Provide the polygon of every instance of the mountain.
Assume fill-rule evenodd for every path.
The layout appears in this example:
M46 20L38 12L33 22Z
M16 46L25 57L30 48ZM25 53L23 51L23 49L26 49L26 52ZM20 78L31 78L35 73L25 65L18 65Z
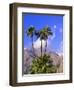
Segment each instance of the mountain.
M30 72L30 68L32 64L32 60L36 57L34 56L40 56L41 54L40 49L35 49L33 53L32 49L26 49L25 47L24 52L24 59L23 66L24 64L23 71L25 74L29 74ZM47 55L50 55L51 60L52 58L53 64L53 65L58 66L59 66L58 71L56 72L60 73L63 72L63 55L60 55L55 52L49 51L51 52L47 52ZM43 52L43 54L44 54L44 53Z

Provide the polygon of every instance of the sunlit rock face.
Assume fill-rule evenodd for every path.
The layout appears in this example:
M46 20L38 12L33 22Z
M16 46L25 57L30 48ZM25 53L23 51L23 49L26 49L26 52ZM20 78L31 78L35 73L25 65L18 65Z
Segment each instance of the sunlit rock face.
M41 52L39 48L38 49L34 49L34 53L32 49L26 49L25 47L24 52L24 57L23 66L23 70L24 74L30 74L30 70L32 62L32 59L33 61L35 57L33 56L37 55L35 56L40 56L41 54ZM60 55L54 52L50 51L51 52L47 52L47 55L50 55L51 60L53 61L53 65L58 66L59 66L58 71L57 69L57 73L62 73L63 71L63 55ZM43 56L44 54L44 49L43 51Z

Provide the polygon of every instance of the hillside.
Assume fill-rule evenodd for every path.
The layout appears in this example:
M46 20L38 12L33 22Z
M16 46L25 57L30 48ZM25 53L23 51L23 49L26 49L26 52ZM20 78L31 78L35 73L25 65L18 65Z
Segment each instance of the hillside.
M40 56L41 55L39 49L35 49L35 52L34 52L30 49L24 49L24 62L23 66L24 64L23 70L24 74L29 74L30 72L30 68L32 63L32 59L33 60L35 55L38 56ZM50 51L51 52L47 52L48 56L49 54L53 62L53 65L58 66L59 66L58 70L56 71L59 73L63 72L63 55L60 55L54 52Z

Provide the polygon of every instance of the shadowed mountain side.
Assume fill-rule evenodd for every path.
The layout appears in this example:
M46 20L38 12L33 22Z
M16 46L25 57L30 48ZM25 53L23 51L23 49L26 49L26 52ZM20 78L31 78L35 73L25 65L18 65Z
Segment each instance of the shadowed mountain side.
M41 49L37 49L33 50L36 52L32 52L32 50L30 49L24 49L24 72L23 70L24 74L30 74L30 69L32 64L32 60L36 57L34 56L40 56L41 55L40 50ZM52 52L47 52L47 55L50 55L52 62L53 60L53 65L57 66L58 68L57 73L62 73L63 71L63 56L61 55L56 54L58 53ZM44 53L43 52L43 54L44 54Z

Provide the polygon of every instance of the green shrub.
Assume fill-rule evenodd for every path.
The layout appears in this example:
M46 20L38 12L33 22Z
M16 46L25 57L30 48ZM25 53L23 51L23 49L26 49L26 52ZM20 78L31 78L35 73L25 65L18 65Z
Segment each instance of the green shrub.
M50 56L49 56L45 54L45 56L44 54L41 58L41 56L36 58L32 61L31 72L31 74L46 73L56 73L57 71L57 70L56 66L53 65L53 61L51 60Z

